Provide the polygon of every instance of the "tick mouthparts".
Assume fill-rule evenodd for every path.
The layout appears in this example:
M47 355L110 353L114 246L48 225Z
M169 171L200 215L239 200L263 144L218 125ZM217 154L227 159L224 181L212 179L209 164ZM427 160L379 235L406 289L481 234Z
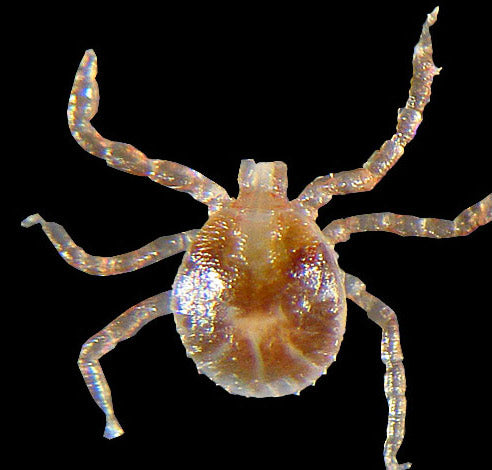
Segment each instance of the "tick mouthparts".
M268 194L275 197L286 198L287 192L287 165L283 162L279 161L269 162L256 162L251 159L241 160L241 162L238 179L240 189L239 192L239 198L253 192L257 193L259 192Z

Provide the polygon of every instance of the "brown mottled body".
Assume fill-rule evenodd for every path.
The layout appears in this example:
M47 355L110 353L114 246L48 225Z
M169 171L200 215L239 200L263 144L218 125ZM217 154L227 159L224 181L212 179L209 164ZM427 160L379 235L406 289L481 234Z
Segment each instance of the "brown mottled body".
M261 202L244 195L244 190L233 205L215 213L198 234L183 261L175 281L173 291L175 321L188 355L196 362L198 369L231 393L255 397L278 396L297 393L312 383L323 374L336 357L345 330L346 308L343 279L337 264L335 252L312 219L307 217L297 202L264 197ZM254 166L254 161L242 162Z

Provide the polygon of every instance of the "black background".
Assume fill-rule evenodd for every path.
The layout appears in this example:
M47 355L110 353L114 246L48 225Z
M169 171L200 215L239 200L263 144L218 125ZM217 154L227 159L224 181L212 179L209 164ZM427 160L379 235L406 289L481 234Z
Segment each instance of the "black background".
M75 364L83 342L121 313L141 300L170 288L181 259L179 255L132 274L105 278L91 277L64 264L38 227L26 231L17 225L25 216L38 211L45 219L62 223L77 243L93 255L115 255L135 249L158 237L201 226L206 220L206 208L189 197L142 178L119 172L85 153L71 137L66 122L66 106L76 69L85 49L93 48L98 56L101 105L93 124L107 138L131 143L151 157L173 160L197 169L236 195L240 159L284 160L289 166L289 195L294 198L315 176L358 167L394 132L397 109L406 101L411 71L411 55L425 17L435 3L421 2L359 6L348 2L343 6L254 7L246 3L226 7L162 6L135 5L22 13L8 50L13 55L7 71L12 84L11 128L7 178L15 179L14 203L7 203L16 232L15 260L8 283L15 291L13 389L17 425L11 435L36 453L19 456L41 462L90 464L94 455L116 462L134 457L167 467L209 464L219 469L238 465L381 469L387 410L383 390L383 367L379 359L380 331L355 304L349 303L347 330L337 362L319 382L296 396L262 400L231 396L198 373L181 345L171 316L156 320L101 361L113 392L115 410L127 434L110 442L102 438L104 416L91 399ZM337 248L342 268L364 280L369 290L398 312L408 381L407 434L398 459L413 462L415 469L443 468L472 456L478 464L488 459L485 436L476 427L490 419L490 389L484 384L488 363L491 225L465 238L434 240L373 233L357 235ZM417 136L399 163L372 192L336 198L319 213L319 226L349 215L384 211L450 219L491 192L489 76L484 71L491 46L487 20L471 1L464 6L442 2L439 20L432 30L436 64L444 69L434 82L432 98ZM70 460L61 457L61 450L70 450Z

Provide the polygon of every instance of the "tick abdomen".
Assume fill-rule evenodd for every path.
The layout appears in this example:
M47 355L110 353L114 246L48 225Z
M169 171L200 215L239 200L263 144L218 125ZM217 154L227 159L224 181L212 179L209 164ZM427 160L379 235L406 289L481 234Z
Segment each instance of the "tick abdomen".
M343 284L336 262L336 255L314 223L304 217L294 204L287 202L270 209L228 207L212 216L196 238L184 259L176 279L173 290L175 319L183 344L199 370L231 393L259 397L278 396L296 393L315 382L326 370L336 357L344 331L346 310Z

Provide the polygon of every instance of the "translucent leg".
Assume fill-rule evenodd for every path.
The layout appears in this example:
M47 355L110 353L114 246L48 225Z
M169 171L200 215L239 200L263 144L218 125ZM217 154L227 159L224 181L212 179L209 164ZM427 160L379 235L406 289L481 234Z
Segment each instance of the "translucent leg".
M468 235L479 227L492 221L492 193L487 197L465 210L452 221L432 218L422 218L406 215L399 215L387 212L360 215L337 220L330 223L323 232L333 244L349 240L350 234L369 231L384 231L403 236L414 236L436 238L448 238Z
M120 342L136 334L145 324L158 317L170 313L171 290L145 300L129 309L92 337L83 345L79 358L78 364L87 386L93 398L106 415L106 422L104 437L110 439L120 436L124 432L115 416L113 408L110 389L99 362L100 358L113 349Z
M23 227L30 227L35 224L40 224L43 230L64 260L73 267L89 274L103 276L119 274L136 270L186 250L198 230L193 230L174 235L161 237L139 249L128 253L111 257L102 257L89 255L81 248L76 245L62 226L53 222L46 222L38 213L28 217L21 223Z
M408 99L404 107L398 110L396 133L375 152L361 168L320 177L316 179L303 190L298 199L303 206L314 211L330 201L333 195L338 195L371 190L396 163L403 154L404 148L413 138L422 119L422 113L430 98L433 77L441 70L434 65L432 57L432 43L429 28L437 20L438 8L436 7L428 16L423 26L420 38L414 49L413 60L413 73ZM378 104L373 102L359 113L369 119L370 113L370 107Z
M395 312L377 298L367 292L364 283L355 277L346 273L345 280L346 296L366 311L369 318L379 325L382 329L381 358L386 367L384 387L389 409L386 441L384 445L384 459L387 470L402 470L410 468L411 463L398 464L396 456L404 437L406 408L406 400L405 396L406 384L404 367L402 362L403 356L401 349L398 324Z
M231 199L223 188L200 173L180 164L165 160L158 160L148 159L146 155L131 145L124 143L111 141L101 136L89 122L97 113L99 102L99 95L98 86L95 78L97 73L97 59L93 50L87 50L84 55L76 74L70 98L67 114L69 126L72 134L81 147L91 154L104 159L108 165L125 172L141 176L146 176L162 185L181 191L186 192L199 201L209 206L210 211L216 210L224 202Z

